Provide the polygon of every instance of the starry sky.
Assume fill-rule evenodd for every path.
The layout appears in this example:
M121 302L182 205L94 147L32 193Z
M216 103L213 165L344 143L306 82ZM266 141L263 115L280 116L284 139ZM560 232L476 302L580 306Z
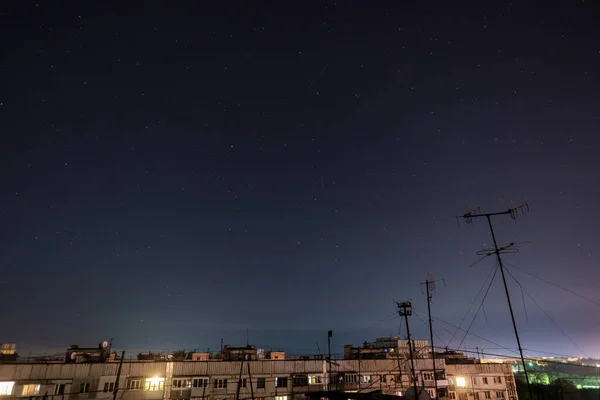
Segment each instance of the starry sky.
M251 344L296 353L315 353L326 348L328 330L333 329L332 352L341 354L343 345L405 332L392 301L412 299L416 313L409 320L413 337L426 339L426 299L422 283L430 275L438 281L432 305L436 345L514 355L516 345L499 272L482 303L495 262L476 253L492 244L485 220L467 225L454 219L470 206L486 212L506 210L510 201L530 204L530 211L514 222L507 215L493 219L499 242L519 241L519 252L505 255L508 283L525 353L600 356L600 345L594 332L600 329L599 256L596 238L600 236L600 136L600 34L593 2L505 1L472 2L312 1L55 2L41 1L7 2L0 10L0 132L0 274L0 341L16 342L22 353L62 352L69 343L91 346L113 337L115 347L131 351L219 348L221 339L235 345Z

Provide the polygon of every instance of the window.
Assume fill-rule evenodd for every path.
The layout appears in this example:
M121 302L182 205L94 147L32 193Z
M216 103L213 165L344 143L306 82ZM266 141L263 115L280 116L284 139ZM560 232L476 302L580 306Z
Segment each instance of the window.
M496 383L501 384L502 382L502 378L501 376L495 377L497 376L493 377L493 382Z
M448 377L448 384L450 385L454 385L455 383L454 378L452 377Z
M449 394L449 398L452 400L456 400L456 392L452 391L450 391Z
M358 375L354 374L348 374L344 375L344 383L349 384L354 384L358 383Z
M198 378L193 378L192 381L192 387L195 388L207 388L208 386L208 378L202 377Z
M174 378L173 381L173 388L187 388L191 387L191 383L190 379L184 378Z
M265 379L264 377L261 377L257 378L257 389L265 389Z
M23 385L22 396L34 396L39 395L40 389L40 385L38 384L25 384L27 385Z
M466 379L463 377L456 377L456 386L461 387L466 387Z
M371 383L372 381L372 377L368 375L366 375L362 376L363 380L362 378L362 383Z
M476 386L477 384L477 377L472 377L472 382L473 386Z
M384 383L386 383L387 382L386 377L386 375L381 375L380 377L380 381Z
M309 382L308 381L308 376L306 375L295 375L293 378L293 385L296 386L307 386Z
M487 385L488 383L488 378L486 377L484 377L482 378L483 384Z
M467 400L467 393L460 393L459 396L459 400Z
M149 391L160 391L164 389L164 378L160 378L156 377L157 378L150 378L145 380L145 383L144 390Z
M133 380L129 380L128 384L127 389L132 390L140 390L141 388L141 380L139 379L131 379Z
M55 384L54 394L57 395L62 395L66 392L65 391L66 384L62 383L58 383L60 384Z
M423 380L434 380L434 377L433 372L422 372Z
M276 377L275 379L276 387L279 388L287 388L288 386L288 378L286 377Z
M435 393L435 389L433 388L426 388L426 390L428 393L431 399L436 398Z
M505 397L505 393L502 391L497 391L496 394L496 398L499 399L504 399Z
M89 393L89 390L90 384L86 382L80 384L80 389L79 393Z
M103 392L114 392L115 382L105 382L104 385Z
M214 381L214 385L213 385L215 389L226 389L227 387L227 379L215 379Z
M320 375L309 375L308 377L308 381L309 385L313 385L322 384L322 376Z
M484 398L487 399L491 399L491 392L489 391L484 391Z
M275 396L275 400L287 400L288 396Z
M239 382L239 386L242 388L246 388L247 386L247 378L242 378Z
M0 396L8 396L12 395L12 393L15 381L11 382L0 382Z

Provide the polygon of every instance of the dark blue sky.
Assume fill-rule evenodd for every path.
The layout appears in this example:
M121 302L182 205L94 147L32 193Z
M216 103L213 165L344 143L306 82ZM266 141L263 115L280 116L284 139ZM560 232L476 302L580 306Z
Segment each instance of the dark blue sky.
M243 345L248 328L252 344L298 352L316 352L316 340L325 349L327 329L334 329L334 353L343 345L399 333L392 300L412 299L417 310L427 310L421 284L430 272L446 281L435 293L434 316L458 326L495 263L489 259L469 268L491 239L485 221L459 229L454 218L469 204L490 211L506 209L510 200L529 203L532 210L515 224L508 217L496 219L499 241L532 241L506 260L519 268L596 301L600 274L596 239L600 234L599 148L600 34L592 2L564 2L536 7L537 2L417 2L277 1L187 2L91 2L63 3L22 1L0 8L1 55L0 60L0 164L1 168L0 217L0 341L16 341L23 351L61 351L69 343L89 345L114 336L115 347L130 349L217 348L220 340ZM600 307L507 266L525 289L525 310L519 286L508 277L524 348L564 354L600 355L594 332L600 328ZM503 347L516 348L499 274L470 331ZM454 328L438 320L436 345L458 347L462 333L449 344ZM507 352L477 337L468 336L462 345ZM410 319L415 337L426 337L425 324L417 314ZM482 297L461 324L466 330Z

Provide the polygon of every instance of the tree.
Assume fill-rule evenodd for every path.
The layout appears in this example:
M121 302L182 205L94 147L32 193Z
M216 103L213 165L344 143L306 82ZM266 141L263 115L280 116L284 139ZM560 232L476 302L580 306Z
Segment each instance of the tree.
M174 351L172 354L174 359L176 359L180 360L185 359L187 353L186 353L185 349L181 349L181 350Z
M552 388L558 392L559 391L562 393L572 393L576 391L577 389L576 385L571 381L566 379L558 378L551 383Z

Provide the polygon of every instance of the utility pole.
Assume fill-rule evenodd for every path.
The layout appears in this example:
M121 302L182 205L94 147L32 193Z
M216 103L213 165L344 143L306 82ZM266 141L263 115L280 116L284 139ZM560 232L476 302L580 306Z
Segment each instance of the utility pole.
M328 332L328 351L327 370L329 379L331 380L331 338L333 334L333 332L334 331L330 330ZM337 389L337 381L336 383L336 391Z
M251 399L254 400L255 400L254 395L252 380L251 371L250 363L248 361L247 365L249 380L250 387L251 393Z
M493 242L494 247L493 251L489 252L487 255L495 254L501 274L509 309L513 327L522 363L523 369L527 384L529 396L532 400L533 399L531 387L521 344L515 319L509 292L505 277L504 269L501 256L500 255L501 251L506 249L514 245L514 242L500 248L498 246L495 234L491 220L491 216L510 215L513 220L517 219L519 215L529 210L528 204L517 206L512 202L511 202L508 210L497 212L487 213L483 213L479 210L474 212L472 211L467 211L464 215L459 217L464 219L466 223L471 223L473 218L478 218L482 217L487 219L488 224Z
M431 350L433 366L434 384L435 390L435 394L436 398L439 398L438 392L437 379L436 363L435 354L435 349L433 341L433 333L431 312L431 308L432 292L435 288L435 281L430 281L428 278L425 283L426 284L427 296L428 313L429 323L429 329L431 345Z
M123 362L125 354L125 351L122 351L121 358L119 364L116 378L115 382L115 386L113 390L113 400L116 400L119 386L119 382L122 369Z
M244 362L244 357L242 357L240 368L239 376L237 384L237 387L235 400L239 400L240 390L242 382L242 377Z
M406 301L404 302L397 302L397 304L399 315L404 317L406 323L408 343L409 353L411 364L411 378L413 382L414 389L415 395L415 400L419 399L418 398L417 383L414 365L414 361L410 331L409 329L408 316L412 314L412 306L410 301Z

